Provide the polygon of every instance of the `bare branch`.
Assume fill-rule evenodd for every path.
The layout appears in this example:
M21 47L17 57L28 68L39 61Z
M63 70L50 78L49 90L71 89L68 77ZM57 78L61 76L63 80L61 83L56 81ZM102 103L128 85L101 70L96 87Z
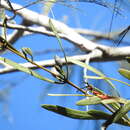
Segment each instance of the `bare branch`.
M65 39L69 41L79 48L87 53L96 49L97 51L93 57L91 57L91 61L105 61L120 60L124 59L126 56L130 56L130 47L117 47L119 48L114 47L110 47L105 45L101 45L86 39L75 31L75 30L69 27L63 23L53 19L51 19L52 22L55 28L58 32L60 37ZM24 8L24 9L16 11L17 14L21 16L24 20L29 22L29 21L34 24L42 26L42 27L35 28L31 27L27 27L22 25L18 25L8 24L7 26L11 28L20 29L24 31L30 31L32 32L45 34L49 36L53 36L55 35L51 32L51 28L49 24L49 17L42 15L30 10ZM43 62L42 61L37 63L39 64L48 67L48 66L52 66L54 65L54 61L52 60L48 60ZM81 56L76 56L70 57L76 59L83 61L87 58L86 57L85 55L79 55ZM3 0L1 0L1 6L7 9L10 10L7 3ZM14 5L12 2L12 5L15 10L23 7L15 3ZM6 67L4 71L4 73L8 71L16 71L13 69L9 69ZM27 62L26 64L22 64L24 65L29 64L27 67L34 68L36 67L32 66ZM4 70L1 70L1 74L2 72ZM64 59L63 60L64 62Z
M36 27L28 27L29 25L24 24L20 25L18 24L14 24L8 23L7 26L7 28L20 30L24 32L25 33L20 33L22 34L21 36L31 35L31 34L38 33L43 34L47 36L51 36L55 37L54 33L46 28L47 27L40 27L42 26ZM111 34L107 35L109 34L100 33L102 32L97 32L92 30L84 29L76 28L78 29L73 28L73 30L74 30L78 33L84 35L92 36L96 38L96 40L100 40L104 39L106 40L110 40L114 41L113 40L117 35L118 37L119 32L111 32ZM17 33L17 31L13 31L15 32L11 35L11 38L10 37L9 35L9 39L10 39L12 40L9 40L11 43L17 41L12 39L16 39L14 37L14 36L18 38L19 37L20 37L20 35L16 36L18 35L15 36L15 33ZM66 35L59 33L58 36L59 34L60 38L62 38L71 42ZM3 24L1 21L0 24L1 28L3 25ZM129 43L125 41L124 41L123 43ZM115 42L117 41L115 40L114 40Z
M74 30L63 23L56 20L55 20L43 15L39 14L38 13L24 8L25 9L20 10L19 9L16 13L22 17L24 19L33 23L34 24L35 24L46 27L46 28L51 29L49 23L49 19L51 19L52 22L54 26L57 31L58 32L64 34L67 38L72 43L78 47L82 50L88 52L88 51L92 51L94 49L98 46L99 47L103 47L103 48L107 46L100 45L93 42L89 40L84 38L84 37L80 35L75 31ZM10 10L10 9L7 3L3 0L1 0L1 6L9 10ZM21 6L17 4L12 3L12 5L14 9L18 9L22 7L23 6Z
M44 27L28 27L24 25L21 25L8 23L7 26L7 28L21 30L22 32L23 30L25 34L27 33L28 35L28 33L24 31L26 31L34 33L38 33L43 34L49 36L54 36L55 38L55 34L51 31L50 31ZM66 39L68 38L64 36L66 35L59 33L59 35L60 37L65 39L68 40L70 39ZM0 22L0 26L3 26L2 22Z
M38 33L43 34L49 36L53 36L55 37L54 33L46 28L44 27L28 27L25 25L14 24L8 23L7 26L7 28L14 29L22 30L25 31L29 31L27 32L23 32L27 35L34 33ZM78 33L84 35L93 36L99 39L104 39L109 40L114 38L114 36L116 36L118 34L120 33L112 33L112 35L110 34L111 37L108 37L108 34L103 34L103 33L90 30L84 29L74 29L73 27L73 31L74 30ZM70 40L66 37L67 36L61 33L57 34L62 38L68 40L68 41ZM0 26L3 26L2 22L0 22ZM30 32L32 33L29 33Z
M9 43L13 44L24 34L24 30L20 29L22 30L16 30L10 35L9 36L7 40L9 41ZM25 27L32 25L30 22L23 20L21 24L21 26L27 26ZM0 27L2 24L3 23L0 23Z
M110 50L112 52L110 53L114 55L111 56L107 55L104 57L103 53L101 53L103 52L97 49L94 49L96 50L92 52L94 52L92 56L91 54L91 62L96 62L96 61L100 62L105 61L116 61L124 59L126 56L130 56L130 51L127 50L130 50L130 47L123 47L116 50L118 51L115 51L114 48ZM4 65L5 67L6 68L1 68L0 70L0 74L2 74L12 72L19 71L17 70L12 67L1 61L0 60L0 64ZM35 61L36 63L45 67L53 67L55 64L55 60L51 59L49 60L39 61ZM71 59L79 60L81 61L85 61L87 56L89 56L85 54L83 55L79 55L67 57L68 61L69 66L70 65L73 63L71 63ZM33 69L38 69L38 68L30 63L20 63L20 65L24 65L22 66L27 67ZM61 58L61 61L64 66L66 63L64 58ZM126 53L123 53L123 55L120 55L120 54L122 50L126 50Z

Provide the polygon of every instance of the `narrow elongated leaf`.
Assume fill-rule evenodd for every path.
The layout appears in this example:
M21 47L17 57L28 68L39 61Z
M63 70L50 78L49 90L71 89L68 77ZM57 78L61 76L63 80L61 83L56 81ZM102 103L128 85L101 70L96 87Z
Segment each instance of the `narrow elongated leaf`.
M48 94L48 96L85 96L84 94ZM91 96L92 95L87 95L87 96Z
M105 79L113 80L119 82L128 86L130 86L130 84L128 84L128 83L114 78L106 77L93 76L91 76L87 75L86 77L85 75L85 78L90 79L96 79L100 80Z
M44 77L32 70L28 68L24 67L21 65L20 65L17 63L6 58L0 57L0 60L13 67L18 70L22 71L31 75L39 79L49 82L54 83L54 81Z
M113 118L113 122L116 122L120 119L127 113L130 111L130 101L128 102L123 106L118 110L120 111L117 111ZM129 119L129 121L130 121L130 120Z
M105 77L106 77L104 74L95 68L91 66L77 60L72 59L68 59L69 61L80 66L84 68L86 68L91 71L98 75L99 76L104 78ZM114 84L108 79L104 79L113 89L114 87L114 89L116 93L115 97L116 96L118 95L119 97L119 94Z
M85 98L77 102L76 105L82 106L91 105L97 104L101 104L102 99L96 96L92 96L94 97Z
M40 106L43 106L41 107L48 110L62 115L68 117L76 119L81 119L94 120L103 119L107 119L110 115L104 112L95 110L83 111L81 111L77 110L64 107L56 105L44 104Z
M107 104L118 103L116 102L124 104L127 103L127 100L122 98L114 97L112 97L108 99L102 99L96 96L92 96L94 97L85 98L77 102L76 105L84 106L88 105L101 104Z
M51 28L57 39L60 47L63 53L65 59L66 65L67 77L65 78L68 78L68 67L66 55L64 50L60 36L59 37L58 32L54 26L50 18L49 20L49 24Z
M75 119L90 120L102 120L100 119L106 120L110 119L111 115L108 114L104 112L97 110L81 111L77 110L64 107L56 105L44 104L42 105L41 106L41 107L48 110L64 116ZM123 125L130 126L130 124L128 122L124 122L124 121L125 120L121 119L116 122L115 123L121 124Z
M97 80L106 79L104 77L94 76L87 75L86 77L85 75L85 78L90 79L99 79Z
M114 113L113 113L109 119L102 125L105 129L110 125L113 123L114 123L120 120L121 119L125 121L123 122L127 122L130 126L130 120L127 116L126 114L130 109L130 101L129 101L123 106L119 108L121 109L119 109Z
M123 103L122 104L128 103L126 102L129 101L123 98L117 97L112 97L114 98L106 99L102 100L101 102L104 104L119 103ZM118 105L119 107L121 106L119 105Z
M130 80L130 70L125 69L121 68L118 70L121 75Z
M87 68L89 70L102 77L105 77L105 75L101 72L95 68L80 61L72 59L70 59L70 63L71 62L80 66L84 68Z

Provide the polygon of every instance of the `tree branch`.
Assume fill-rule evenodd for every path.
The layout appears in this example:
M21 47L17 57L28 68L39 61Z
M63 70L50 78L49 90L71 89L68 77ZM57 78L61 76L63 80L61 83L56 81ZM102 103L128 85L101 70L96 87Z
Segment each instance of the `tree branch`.
M50 18L46 16L39 14L38 13L25 8L24 9L16 11L17 14L19 15L25 20L32 22L34 24L38 25L43 26L51 30L51 28L49 24L49 20L51 20L51 22L52 22L54 26L57 31L58 32L65 35L67 39L76 46L80 48L82 50L86 52L91 51L97 47L101 47L106 48L106 46L98 44L95 43L89 40L84 38L84 37L80 35L75 31L74 30L63 23L56 20ZM1 5L2 7L7 9L10 10L10 9L7 3L3 0L1 0ZM12 3L13 8L16 10L21 8L23 6L21 6L17 4Z
M7 28L21 30L23 30L25 34L30 35L28 34L37 33L43 34L49 36L54 36L55 38L55 34L51 31L44 27L26 27L28 26L21 24L23 25L15 24L8 23L7 26ZM113 38L119 34L119 32L117 33L115 32L114 34L114 32L110 34L110 38L108 35L109 34L104 34L100 32L96 32L91 30L83 29L79 29L81 28L77 29L73 28L73 30L74 30L78 33L84 35L93 36L97 38L99 40L104 39L109 40L113 40ZM69 41L69 40L66 36L66 35L59 33L58 36L59 34L60 38L62 38ZM1 21L0 24L1 28L3 25L3 24ZM28 32L25 32L26 31Z
M92 52L94 52L92 56L91 54L90 60L91 62L95 62L99 61L97 62L108 61L116 61L124 59L126 56L130 56L130 50L129 52L129 53L123 53L125 54L121 56L119 55L120 51L123 49L119 49L117 53L118 53L118 54L114 53L116 54L112 54L114 55L110 57L109 55L107 58L107 54L105 58L103 54L104 53L101 53L103 52L97 49L94 49L96 50ZM14 72L19 71L14 68L1 61L0 60L0 64L4 65L5 67L6 68L1 68L0 70L0 74L8 73L10 72ZM45 67L53 67L55 64L55 60L51 59L49 60L39 61L35 61L36 63ZM67 57L68 61L68 65L69 65L73 64L71 63L71 59L80 60L80 61L84 61L86 60L87 54L83 54L85 55L79 55ZM20 65L24 65L22 66L27 67L33 69L38 69L38 68L30 63L20 63ZM64 58L61 58L61 62L62 62L64 66L66 63ZM125 47L122 48L125 49ZM128 48L130 49L130 47ZM127 47L126 49L128 49Z
M126 47L112 47L104 45L101 45L84 38L84 37L79 34L73 29L69 27L63 23L53 19L51 19L52 22L60 37L66 39L82 50L88 53L88 52L92 51L96 49L97 51L93 57L91 57L91 61L108 61L117 60L121 60L128 56L130 56L130 46ZM13 8L15 9L17 14L21 16L24 20L29 22L29 21L33 24L39 25L42 26L35 29L32 27L26 27L22 25L13 25L9 24L6 26L13 28L22 29L24 32L24 30L38 32L36 33L41 33L45 34L49 36L54 36L54 33L53 33L49 24L49 17L42 15L30 10L25 8L21 10L17 10L18 9L23 8L20 5L12 3ZM44 63L37 63L44 66L53 66L54 62L53 60L47 60L49 61L44 61ZM7 3L3 0L1 0L1 6L9 10L11 10L10 9ZM81 56L76 56L72 58L74 58L83 61L86 59L86 56L80 55ZM29 67L31 68L35 68L35 67L30 65ZM13 69L10 71L14 71ZM7 69L9 71L6 67L5 70ZM50 64L51 61L51 65Z
M9 35L8 39L7 39L9 43L13 44L24 34L24 30L20 29L22 30L16 30L10 35ZM30 22L23 20L21 24L21 26L27 26L25 27L32 25ZM0 23L0 26L4 25L2 24L4 23ZM8 26L8 25L7 24L7 26Z

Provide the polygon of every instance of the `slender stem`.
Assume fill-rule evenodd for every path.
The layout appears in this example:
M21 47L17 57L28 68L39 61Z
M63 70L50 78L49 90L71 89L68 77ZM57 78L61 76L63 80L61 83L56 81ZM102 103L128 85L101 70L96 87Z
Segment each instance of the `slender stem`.
M24 55L23 55L18 51L14 48L9 46L8 45L10 44L7 43L7 49L21 57L25 59L29 62L44 70L52 74L52 75L57 76L55 73L49 70L42 66L37 64L31 60L27 58L26 59ZM69 84L78 90L86 95L86 91L80 88L70 81L69 80L65 80L67 81L65 82Z
M23 55L18 51L11 48L7 45L7 49L21 57L25 59L29 62L33 64L34 65L35 65L40 68L52 74L53 75L57 75L55 73L49 70L42 66L37 64L31 60L27 58L26 59L24 55Z
M69 84L78 90L86 95L86 91L80 88L76 85L70 81L69 80L65 80L67 81L65 82Z

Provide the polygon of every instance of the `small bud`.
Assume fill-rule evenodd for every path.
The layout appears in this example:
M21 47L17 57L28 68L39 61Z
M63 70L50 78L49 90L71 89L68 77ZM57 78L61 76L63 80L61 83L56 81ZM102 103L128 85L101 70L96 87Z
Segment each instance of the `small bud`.
M60 57L56 55L54 58L55 60L56 65L59 65L57 66L62 67L63 64Z
M51 72L52 72L57 76L61 75L60 74L56 69L57 68L53 67L51 68ZM54 75L53 74L53 76L54 76Z
M57 71L55 67L52 67L51 70L54 74L51 75L54 76L56 78L58 78L56 79L62 82L64 82L64 77Z
M22 48L22 52L26 59L28 54L30 56L32 61L33 61L33 56L32 52L30 48L24 48L26 47Z

